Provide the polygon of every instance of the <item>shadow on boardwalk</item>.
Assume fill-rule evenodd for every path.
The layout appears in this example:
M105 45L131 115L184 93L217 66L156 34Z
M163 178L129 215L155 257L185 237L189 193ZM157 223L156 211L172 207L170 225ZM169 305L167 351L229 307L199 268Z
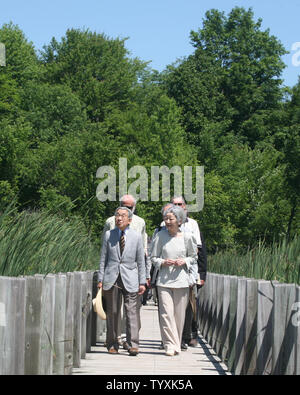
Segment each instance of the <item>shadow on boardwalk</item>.
M142 307L141 312L141 317L142 327L140 333L140 340L139 355L135 357L129 356L127 351L120 349L118 355L109 355L101 342L93 346L90 353L86 354L86 358L81 360L81 368L73 368L73 375L224 375L229 374L226 366L220 360L204 339L200 337L198 347L193 348L191 347L186 351L175 357L170 357L166 356L163 350L159 350L160 340L160 333L158 323L157 307L152 304Z

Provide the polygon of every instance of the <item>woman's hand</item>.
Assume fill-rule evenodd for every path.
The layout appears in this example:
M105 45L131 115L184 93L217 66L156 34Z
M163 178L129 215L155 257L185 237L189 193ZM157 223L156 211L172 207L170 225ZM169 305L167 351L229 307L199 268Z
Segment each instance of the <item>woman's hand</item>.
M174 265L175 264L175 260L171 259L165 259L163 263L163 265L168 266Z
M175 260L174 265L175 266L182 266L186 264L185 260L181 258L179 258Z

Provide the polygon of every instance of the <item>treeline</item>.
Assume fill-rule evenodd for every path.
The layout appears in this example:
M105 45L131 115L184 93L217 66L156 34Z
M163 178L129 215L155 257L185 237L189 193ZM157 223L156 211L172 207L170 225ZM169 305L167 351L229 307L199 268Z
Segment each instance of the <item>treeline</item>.
M292 237L299 234L300 224L300 80L295 87L283 87L281 75L285 66L281 58L286 52L279 40L261 28L261 20L255 21L252 9L235 8L227 15L217 10L208 10L198 31L191 31L190 38L195 52L170 66L160 73L151 69L147 63L130 55L124 41L86 30L69 29L60 41L54 39L38 53L20 29L11 22L3 25L0 30L0 40L6 47L6 66L0 68L0 213L14 199L20 210L43 208L68 220L74 217L83 220L94 239L98 241L106 218L111 215L117 202L100 202L96 197L97 184L96 171L100 166L111 165L118 171L119 158L127 158L128 168L140 164L150 171L151 166L204 166L205 176L204 209L192 216L199 221L211 252L217 248L254 246L261 238L268 244L278 240L283 236ZM149 236L160 221L160 209L164 201L138 203L138 214L145 218Z

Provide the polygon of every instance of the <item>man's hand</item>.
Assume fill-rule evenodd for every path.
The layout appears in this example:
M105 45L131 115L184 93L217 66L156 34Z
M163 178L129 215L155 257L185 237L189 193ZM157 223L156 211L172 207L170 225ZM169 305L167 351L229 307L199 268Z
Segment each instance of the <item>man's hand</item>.
M102 282L99 282L97 286L99 289L102 288Z
M145 292L146 288L144 285L140 285L139 288L138 296L139 295L141 295Z

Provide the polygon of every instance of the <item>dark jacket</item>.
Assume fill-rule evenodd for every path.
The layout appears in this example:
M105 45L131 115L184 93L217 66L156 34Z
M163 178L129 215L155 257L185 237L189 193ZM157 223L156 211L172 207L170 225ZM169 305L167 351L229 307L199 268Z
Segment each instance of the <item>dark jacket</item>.
M205 242L204 237L201 231L200 230L200 234L202 245L199 249L199 245L198 247L198 272L200 275L200 279L205 281L206 280L207 266L207 255L206 246Z

